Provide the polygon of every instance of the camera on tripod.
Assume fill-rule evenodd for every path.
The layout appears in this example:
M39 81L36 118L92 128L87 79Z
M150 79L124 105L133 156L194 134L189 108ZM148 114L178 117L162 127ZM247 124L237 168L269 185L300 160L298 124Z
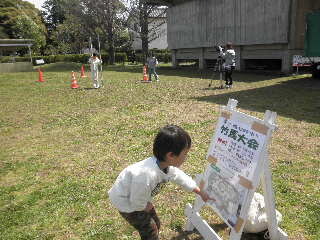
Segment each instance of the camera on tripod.
M224 48L221 46L214 46L214 47L217 52L224 51Z
M218 72L222 73L224 70L224 60L223 56L224 48L221 46L214 46L214 47L219 54L218 55L217 60L216 58L216 63L214 68L214 72Z
M223 88L222 77L223 79L223 72L225 71L224 66L224 56L223 58L224 53L223 53L225 49L221 46L214 46L214 48L218 54L218 55L215 61L215 65L213 71L213 75L210 82L209 87L211 87L212 82L216 75L217 74L219 74L220 86L220 88Z

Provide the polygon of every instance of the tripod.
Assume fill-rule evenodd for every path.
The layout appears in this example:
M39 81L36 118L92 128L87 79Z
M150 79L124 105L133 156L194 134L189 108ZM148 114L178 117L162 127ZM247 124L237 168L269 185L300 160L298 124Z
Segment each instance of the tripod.
M217 73L219 73L220 84L219 88L223 88L223 75L224 67L223 69L224 58L223 60L222 56L218 56L218 57L215 64L214 68L214 72L211 79L209 86L210 87L211 87L213 79L214 79Z

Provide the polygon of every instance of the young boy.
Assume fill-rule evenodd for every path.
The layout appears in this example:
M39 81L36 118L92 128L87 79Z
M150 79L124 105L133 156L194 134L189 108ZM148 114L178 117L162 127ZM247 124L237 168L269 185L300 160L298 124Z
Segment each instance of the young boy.
M100 88L101 82L100 84L99 75L99 69L98 67L101 63L102 65L102 60L101 60L98 58L96 53L93 53L92 57L90 58L88 62L90 63L91 74L94 88Z
M152 197L159 193L164 184L171 181L179 185L189 192L193 192L201 196L203 201L212 200L206 192L201 191L192 178L187 175L178 168L184 163L191 146L191 139L188 133L178 126L173 125L169 125L162 128L157 135L154 141L153 148L153 152L154 156L129 166L122 171L109 191L109 197L112 203L119 211L122 217L138 230L142 240L159 240L158 236L160 227L160 221L152 203Z
M149 81L152 81L152 76L153 74L157 82L158 80L159 82L159 77L157 73L156 72L156 68L158 64L158 61L155 56L151 54L149 58L147 59L147 63L149 75Z

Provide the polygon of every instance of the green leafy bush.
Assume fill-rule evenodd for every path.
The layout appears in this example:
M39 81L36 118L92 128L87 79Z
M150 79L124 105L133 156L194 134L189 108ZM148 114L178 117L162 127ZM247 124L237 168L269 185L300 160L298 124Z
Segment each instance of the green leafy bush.
M156 49L158 50L150 50L149 52L155 55L155 56L159 62L163 62L166 63L171 62L171 52L168 50L160 50ZM142 63L143 63L143 53L142 55L141 51L136 51L136 54L135 61Z
M38 56L33 56L33 65L36 65L36 60L43 59L46 64L48 64L58 62L71 62L84 63L82 64L88 63L89 57L91 57L87 54L69 54L65 55L58 55ZM127 54L123 52L117 52L115 55L115 62L118 63L123 63L127 61L128 59ZM26 62L30 61L30 57L15 57L15 61L18 62ZM6 56L0 58L0 63L11 62L12 62L12 57L8 56ZM105 64L109 62L109 55L107 54L102 54L102 59Z

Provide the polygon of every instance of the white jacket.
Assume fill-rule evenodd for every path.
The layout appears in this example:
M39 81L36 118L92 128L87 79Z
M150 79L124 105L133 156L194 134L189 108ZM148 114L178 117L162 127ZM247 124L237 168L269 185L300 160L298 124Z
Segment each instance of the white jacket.
M194 180L178 168L170 166L166 175L158 166L156 162L157 161L155 157L151 157L127 167L120 173L111 189L108 192L109 197L113 205L121 212L126 212L128 213L136 211L143 211L146 207L148 202L151 202L153 196L155 196L161 189L164 183L171 181L183 187L187 191L192 192L197 186Z
M224 52L223 53L221 46L220 48L220 54L225 60L224 67L230 69L231 67L235 67L236 63L235 65L235 57L236 55L234 49L228 49Z
M88 62L90 63L90 67L91 71L98 71L98 64L99 66L102 62L103 61L98 58L95 59L91 57Z

